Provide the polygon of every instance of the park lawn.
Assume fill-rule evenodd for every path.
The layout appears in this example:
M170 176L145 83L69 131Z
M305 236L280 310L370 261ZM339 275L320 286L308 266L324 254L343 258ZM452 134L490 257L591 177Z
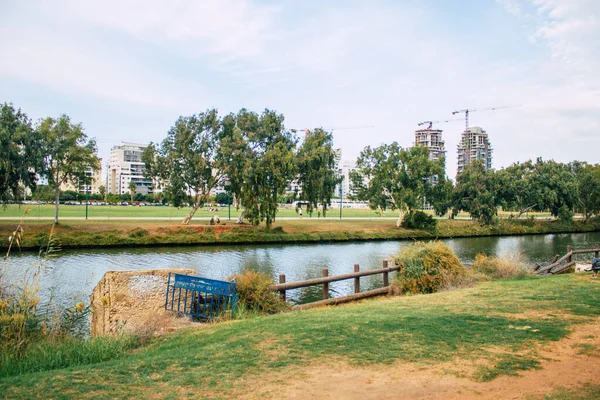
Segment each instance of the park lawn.
M106 362L51 371L32 373L0 379L0 392L9 397L29 398L39 396L54 398L126 398L173 397L232 398L245 393L247 386L254 387L264 378L276 373L294 373L295 368L317 364L334 365L391 365L397 362L406 362L425 367L460 360L461 369L466 364L470 366L468 378L477 381L488 381L502 375L515 375L524 370L540 368L543 358L540 354L540 346L563 339L579 324L595 322L600 314L600 282L571 275L535 277L481 283L475 287L426 295L378 299L337 307L324 308L199 326L159 340L141 349L126 352L121 358ZM464 374L463 370L447 372Z

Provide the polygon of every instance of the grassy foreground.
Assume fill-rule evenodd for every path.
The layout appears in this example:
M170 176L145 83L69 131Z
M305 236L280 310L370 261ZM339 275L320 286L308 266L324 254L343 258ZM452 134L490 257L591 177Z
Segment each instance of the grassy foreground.
M188 226L181 226L180 221L126 220L97 221L93 220L64 221L54 230L54 234L63 248L85 247L107 247L168 245L279 243L302 243L336 241L382 240L394 240L420 238L442 238L578 232L600 231L600 221L576 221L571 224L564 224L558 221L526 220L522 221L500 220L496 225L484 226L469 220L440 220L437 231L433 233L417 230L398 229L394 225L394 221L385 219L346 220L312 219L307 218L302 220L277 220L269 232L263 226L235 225L233 221L222 221L221 225L208 225L206 220L195 220ZM52 222L25 218L22 248L37 249L47 242ZM15 221L0 221L0 236L9 237L19 223ZM8 242L1 240L0 249L6 247Z
M122 358L95 364L35 373L0 379L0 393L7 397L28 398L39 396L54 398L179 398L183 397L232 398L240 395L275 373L294 374L294 368L319 363L325 364L376 365L406 362L427 365L460 360L472 367L468 378L478 381L490 381L501 375L515 375L523 370L540 368L542 357L539 352L540 345L560 340L573 330L577 324L595 322L600 314L600 282L571 275L561 275L545 278L524 278L484 283L472 288L426 295L380 299L334 308L327 308L200 326L160 340L142 349L123 354Z

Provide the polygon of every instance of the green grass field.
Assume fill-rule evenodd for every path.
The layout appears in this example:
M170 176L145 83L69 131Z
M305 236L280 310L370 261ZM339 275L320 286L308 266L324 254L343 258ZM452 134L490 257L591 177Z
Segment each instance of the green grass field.
M88 217L96 219L125 218L139 218L150 219L154 218L178 220L183 218L191 211L190 207L177 208L169 206L158 207L154 206L108 206L88 205ZM55 210L54 205L32 205L8 205L0 210L0 218L21 218L27 209L28 219L46 218L54 217ZM86 205L60 205L59 218L85 218L86 212ZM342 212L342 218L364 218L379 219L383 217L373 210L344 208ZM210 218L217 215L222 219L227 219L229 212L228 207L219 207L217 211L211 211L205 207L198 210L195 217L202 219ZM299 217L294 207L279 208L277 217L290 218ZM340 218L339 208L333 208L327 212L327 217L334 218ZM550 213L531 213L527 215L539 218L550 218ZM384 214L384 218L397 218L397 211L388 211ZM312 217L304 210L303 219L318 219L319 215L315 212ZM234 207L230 209L232 218L238 218L239 211ZM468 218L468 214L460 213L458 218ZM499 217L508 217L509 213L501 212Z
M470 373L466 377L472 381L487 382L504 375L516 375L525 370L540 369L544 360L539 346L562 340L579 325L593 323L600 315L600 282L570 275L541 278L526 278L484 283L472 288L432 294L372 300L340 307L326 308L206 325L163 338L141 349L129 351L113 361L0 378L0 393L9 398L31 398L39 396L53 398L235 398L271 379L277 373L295 375L299 369L315 364L359 366L389 366L397 362L413 363L423 369L441 363L458 363L469 366ZM586 387L579 390L564 391L591 400L599 391L595 388ZM447 373L464 375L464 371L455 371L450 367ZM598 350L596 339L588 344ZM553 398L562 398L563 392L557 392Z

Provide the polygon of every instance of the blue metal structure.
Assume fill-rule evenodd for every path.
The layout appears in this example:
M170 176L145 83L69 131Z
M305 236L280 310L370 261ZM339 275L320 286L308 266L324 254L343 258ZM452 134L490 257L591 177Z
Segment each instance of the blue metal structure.
M233 312L237 304L237 297L235 280L229 282L173 273L169 273L165 302L165 309L204 319L212 319L226 316L228 312Z

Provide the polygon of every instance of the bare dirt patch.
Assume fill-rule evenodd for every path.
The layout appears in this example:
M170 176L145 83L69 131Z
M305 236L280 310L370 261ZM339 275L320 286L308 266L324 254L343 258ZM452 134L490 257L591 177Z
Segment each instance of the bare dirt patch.
M245 393L239 393L236 397L248 399L276 397L290 399L446 399L522 399L531 396L541 396L561 387L568 388L578 388L587 383L597 383L597 372L600 368L600 358L597 351L582 351L582 344L584 349L600 349L600 318L595 323L578 326L574 332L561 341L538 347L538 354L542 357L541 369L521 372L519 377L503 376L489 382L477 382L470 378L479 362L459 358L452 362L427 365L399 362L391 366L374 365L354 367L343 361L329 361L306 367L292 367L275 374L262 375L248 381L244 388Z

